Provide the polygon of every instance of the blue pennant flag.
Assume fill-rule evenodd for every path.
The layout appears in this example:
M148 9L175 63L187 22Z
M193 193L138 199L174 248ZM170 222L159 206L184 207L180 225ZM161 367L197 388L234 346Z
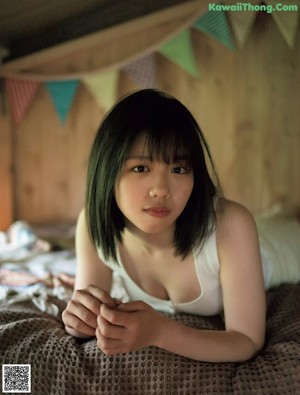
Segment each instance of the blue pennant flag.
M46 86L49 93L53 102L55 108L62 123L64 123L67 117L69 112L75 95L79 84L79 80L72 80L68 81L50 81L46 82Z
M229 21L225 12L221 11L217 12L213 11L208 11L201 16L195 23L193 27L211 36L229 48L229 49L234 50L236 47L233 39Z

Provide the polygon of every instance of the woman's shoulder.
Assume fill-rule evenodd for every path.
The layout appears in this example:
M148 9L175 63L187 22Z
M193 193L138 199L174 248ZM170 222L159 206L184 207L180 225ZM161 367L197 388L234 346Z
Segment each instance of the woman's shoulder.
M253 216L249 210L243 205L242 204L224 197L219 197L216 202L216 213L218 217L226 218L235 216L249 217L253 218Z
M222 236L228 236L232 235L241 234L248 230L256 231L256 226L255 222L254 217L250 211L244 206L238 202L221 197L218 200L216 204L216 214L217 222L216 228L218 233Z

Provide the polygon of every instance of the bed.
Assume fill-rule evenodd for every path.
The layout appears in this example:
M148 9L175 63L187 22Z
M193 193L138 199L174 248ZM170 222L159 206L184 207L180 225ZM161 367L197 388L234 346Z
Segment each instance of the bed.
M285 284L267 291L267 325L265 346L261 353L251 360L241 363L225 363L219 364L199 362L175 355L154 347L145 348L125 355L105 356L97 346L95 339L82 341L76 340L65 332L61 316L72 291L76 260L74 249L74 226L47 229L33 229L23 223L18 223L19 231L15 231L15 237L21 242L18 247L16 242L13 248L0 248L0 277L1 281L0 306L0 364L31 364L31 394L62 395L66 394L79 395L110 394L131 395L154 394L164 395L183 394L240 394L266 394L279 395L300 393L300 284ZM184 314L176 314L174 319L196 328L219 329L223 328L223 320L221 315L205 318ZM22 226L28 230L20 236Z

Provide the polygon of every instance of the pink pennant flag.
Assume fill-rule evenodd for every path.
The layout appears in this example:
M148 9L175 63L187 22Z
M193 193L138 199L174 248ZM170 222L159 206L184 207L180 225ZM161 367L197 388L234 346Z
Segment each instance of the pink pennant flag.
M37 90L40 85L40 82L27 80L7 78L5 81L6 83L6 87L8 95L9 104L16 124L20 123L28 108Z
M135 83L143 88L152 88L155 86L156 78L156 66L155 55L156 54L152 53L146 56L131 63L125 66L123 69Z

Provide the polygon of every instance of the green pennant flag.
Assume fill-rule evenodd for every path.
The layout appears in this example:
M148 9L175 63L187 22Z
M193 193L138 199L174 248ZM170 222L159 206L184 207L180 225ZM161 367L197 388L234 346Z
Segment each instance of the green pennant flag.
M233 51L236 48L235 45L230 28L230 25L225 12L220 10L221 11L209 11L202 15L195 23L193 27L211 36L216 39L224 45Z
M194 55L191 39L190 29L182 32L174 38L162 45L158 51L160 53L170 60L178 65L186 71L190 73L194 77L198 77L199 73Z
M73 101L76 92L80 81L74 80L68 81L46 81L46 87L50 95L53 102L55 108L62 123L64 123L67 117Z

